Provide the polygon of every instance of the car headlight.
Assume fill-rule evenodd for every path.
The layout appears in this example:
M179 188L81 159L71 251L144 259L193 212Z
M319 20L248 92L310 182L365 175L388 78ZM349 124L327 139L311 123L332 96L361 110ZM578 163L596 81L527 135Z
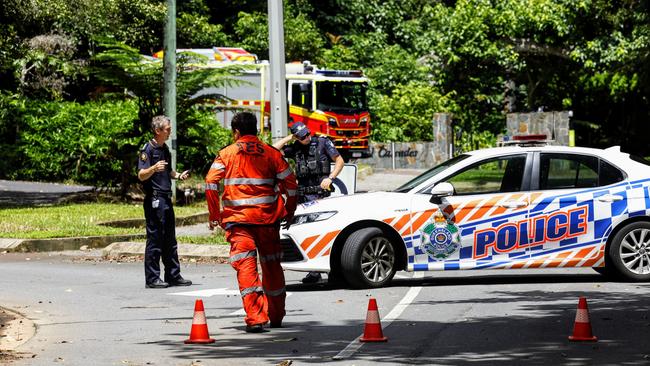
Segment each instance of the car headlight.
M298 215L294 216L292 221L292 225L296 225L326 220L330 218L335 215L338 211L326 211L322 212L317 212L305 214Z

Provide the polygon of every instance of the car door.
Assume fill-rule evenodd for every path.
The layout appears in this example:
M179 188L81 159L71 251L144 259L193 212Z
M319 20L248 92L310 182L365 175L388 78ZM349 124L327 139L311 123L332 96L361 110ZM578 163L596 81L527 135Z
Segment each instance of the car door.
M611 217L619 215L626 209L625 196L625 184L615 184L624 180L624 175L617 168L595 156L579 154L544 152L539 152L535 160L535 169L538 173L533 185L536 198L531 204L529 215L531 231L528 244L531 258L524 266L528 268L545 267L559 267L592 266L602 260L606 235L610 229Z
M525 219L527 213L528 199L526 190L530 183L532 164L532 153L520 153L496 157L490 157L474 163L449 176L445 177L438 182L449 182L454 188L454 194L444 198L439 205L429 203L431 186L424 189L418 195L414 195L412 206L411 232L413 233L411 244L413 255L409 255L409 267L415 270L444 270L476 268L500 260L508 259L509 255L526 256L526 251L517 249L517 227L509 223Z

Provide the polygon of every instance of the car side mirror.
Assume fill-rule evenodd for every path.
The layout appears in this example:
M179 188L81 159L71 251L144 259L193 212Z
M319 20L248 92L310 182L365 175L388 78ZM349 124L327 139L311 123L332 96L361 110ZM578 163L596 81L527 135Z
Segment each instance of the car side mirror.
M442 182L437 184L432 188L430 202L436 204L442 204L442 198L454 195L454 189L453 185L447 182Z

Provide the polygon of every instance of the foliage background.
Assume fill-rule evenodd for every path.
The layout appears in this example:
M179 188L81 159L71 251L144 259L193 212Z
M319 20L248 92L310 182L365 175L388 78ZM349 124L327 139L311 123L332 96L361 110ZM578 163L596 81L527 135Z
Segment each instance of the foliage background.
M462 151L491 143L504 127L506 113L545 110L572 110L578 145L600 147L620 144L624 151L650 156L646 138L650 133L650 0L365 0L284 0L286 60L309 60L326 68L361 69L372 79L369 92L374 140L428 140L432 113L452 112ZM105 58L113 50L150 55L162 48L165 2L161 0L6 0L0 3L0 151L5 158L0 164L0 178L62 180L115 185L133 182L136 148L149 137L145 124L152 114L160 112L160 70L125 75L119 80L105 76L124 65L125 58ZM240 46L264 59L268 57L266 2L250 0L189 0L178 3L178 48ZM179 100L179 163L201 171L217 149L229 142L229 133L219 128L208 105L181 96ZM190 77L184 81L187 92L202 85ZM227 83L227 73L212 76L210 83Z

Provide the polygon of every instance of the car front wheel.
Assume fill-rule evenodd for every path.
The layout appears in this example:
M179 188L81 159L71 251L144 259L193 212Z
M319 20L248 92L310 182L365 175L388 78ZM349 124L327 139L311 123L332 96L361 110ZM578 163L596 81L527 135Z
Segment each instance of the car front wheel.
M646 222L636 222L626 226L615 235L609 250L609 255L612 262L618 273L626 279L633 281L650 281L650 223Z
M341 265L344 277L351 286L357 288L380 287L391 281L396 271L395 267L396 263L395 251L392 243L379 228L363 228L351 234L346 241L341 256Z

